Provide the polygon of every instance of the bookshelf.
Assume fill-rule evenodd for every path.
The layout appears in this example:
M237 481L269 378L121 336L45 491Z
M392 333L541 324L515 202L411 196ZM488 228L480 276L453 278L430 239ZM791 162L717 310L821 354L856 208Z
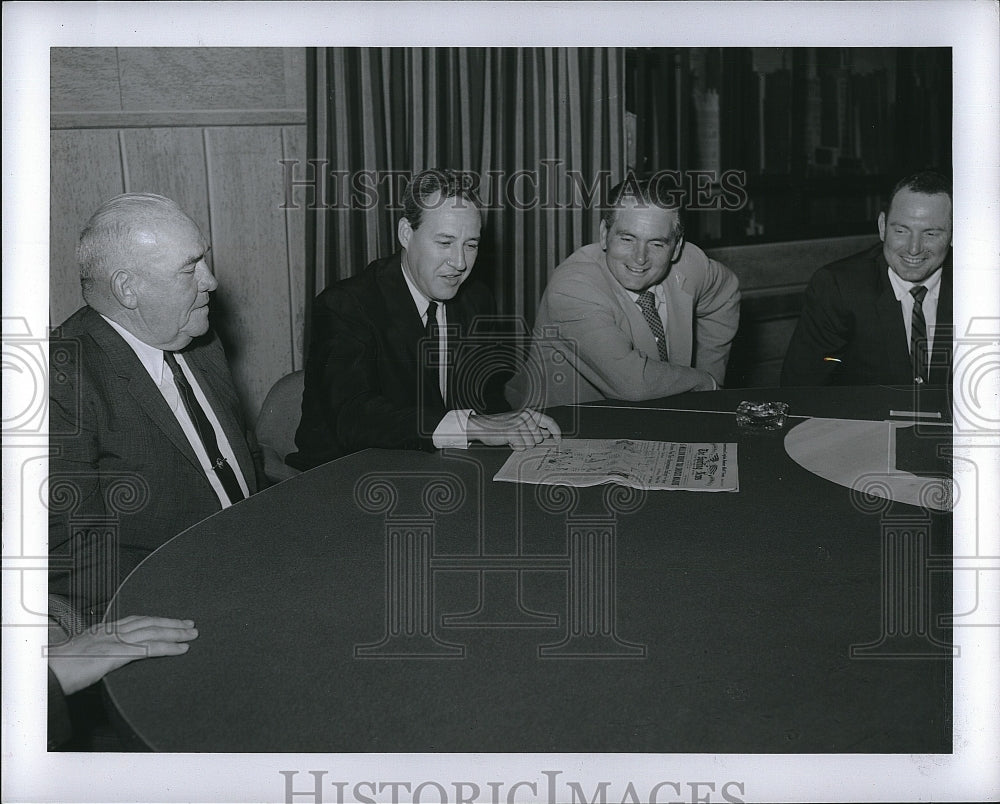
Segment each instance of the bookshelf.
M639 175L649 177L662 170L677 171L688 195L687 231L692 242L712 247L870 234L886 193L900 175L927 166L951 169L951 52L949 48L636 48L626 52L627 163ZM691 207L694 190L699 190L701 202Z

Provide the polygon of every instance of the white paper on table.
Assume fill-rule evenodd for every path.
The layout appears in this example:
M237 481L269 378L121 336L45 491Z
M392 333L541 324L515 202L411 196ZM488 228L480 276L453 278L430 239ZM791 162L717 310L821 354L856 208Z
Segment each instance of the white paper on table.
M647 490L739 491L737 452L737 443L694 443L649 441L625 439L563 439L560 443L539 446L512 454L493 479L499 481L582 487L611 483Z

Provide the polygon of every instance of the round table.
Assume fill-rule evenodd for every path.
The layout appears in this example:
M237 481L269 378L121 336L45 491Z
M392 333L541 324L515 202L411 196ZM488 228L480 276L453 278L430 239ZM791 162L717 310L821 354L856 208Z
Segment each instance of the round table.
M145 613L194 619L201 633L186 655L135 662L105 677L106 692L123 732L138 746L161 751L282 752L949 752L951 748L951 647L938 615L950 611L951 518L947 513L866 497L811 474L787 457L782 440L803 414L883 419L891 408L942 407L946 400L928 393L915 402L910 389L784 389L695 393L637 405L608 402L553 411L566 433L591 437L737 443L740 492L635 491L612 485L582 489L493 482L510 450L483 447L434 453L368 450L338 460L274 486L178 535L146 559L120 588L109 617ZM755 433L736 428L734 410L744 398L789 400L791 417L784 431Z

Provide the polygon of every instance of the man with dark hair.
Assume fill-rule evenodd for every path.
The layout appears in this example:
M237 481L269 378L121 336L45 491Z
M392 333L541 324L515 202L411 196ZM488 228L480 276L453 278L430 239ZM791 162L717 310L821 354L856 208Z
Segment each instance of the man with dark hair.
M85 305L54 332L50 344L50 419L49 510L50 592L67 601L84 626L101 616L121 580L146 556L182 530L256 492L259 453L240 406L221 344L209 328L208 300L218 284L205 258L210 247L194 222L171 200L154 194L128 193L109 200L94 213L80 235L77 254Z
M684 241L681 210L672 194L660 193L658 183L629 178L612 188L600 219L600 241L580 248L554 270L538 308L528 360L507 386L507 396L512 403L545 406L603 399L644 400L695 390L713 390L723 383L731 343L738 327L740 295L736 276L726 267L708 258L700 248Z
M951 181L936 171L920 171L898 181L877 221L881 244L817 270L805 291L804 307L784 360L781 381L784 386L948 384L952 345L952 279L951 272L952 198Z
M367 447L405 449L466 448L471 441L522 449L559 436L559 428L548 416L532 411L509 412L499 382L494 389L489 382L501 367L484 349L468 348L476 321L493 315L493 298L486 287L469 279L478 252L482 219L480 203L461 174L449 171L426 171L415 176L402 197L404 213L396 229L401 251L371 263L365 270L326 289L315 300L300 424L296 436L297 452L285 458L289 465L303 470Z

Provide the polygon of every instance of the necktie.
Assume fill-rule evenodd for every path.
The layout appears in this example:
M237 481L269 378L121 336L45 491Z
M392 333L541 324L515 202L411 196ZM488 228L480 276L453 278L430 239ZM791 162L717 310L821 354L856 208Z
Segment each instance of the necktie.
M173 375L175 385L183 403L197 431L214 470L232 504L245 498L235 474L220 450L215 431L182 371L172 352L164 351L164 358Z
M440 344L441 330L437 320L438 302L431 301L427 308L425 328L425 336L429 345L426 352L427 362L424 369L424 379L426 386L425 390L436 402L440 395L441 401L445 401L441 393L440 372Z
M641 309L643 315L653 334L657 344L659 359L666 362L668 358L664 331L662 321L657 310L655 295L652 291L647 290L638 294L637 302Z
M921 284L909 290L914 299L911 323L910 351L915 383L927 383L928 375L928 347L926 325L922 305L928 289Z

